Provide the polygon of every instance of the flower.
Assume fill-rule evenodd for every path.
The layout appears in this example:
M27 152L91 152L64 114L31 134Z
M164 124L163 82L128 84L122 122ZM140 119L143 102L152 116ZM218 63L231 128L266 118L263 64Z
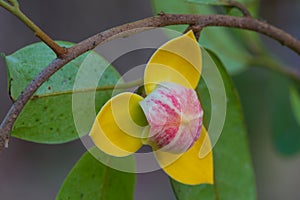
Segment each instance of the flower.
M98 114L90 132L90 136L97 147L104 152L110 155L120 157L127 156L137 151L144 144L152 146L157 160L162 169L171 177L175 180L182 183L192 185L204 183L213 183L213 160L211 151L203 158L199 157L200 148L203 146L211 150L211 144L206 130L202 124L203 111L195 90L200 78L202 65L201 51L192 31L189 32L168 42L159 48L152 56L147 64L144 75L144 86L147 97L145 98L133 93L125 92L112 97L101 109Z

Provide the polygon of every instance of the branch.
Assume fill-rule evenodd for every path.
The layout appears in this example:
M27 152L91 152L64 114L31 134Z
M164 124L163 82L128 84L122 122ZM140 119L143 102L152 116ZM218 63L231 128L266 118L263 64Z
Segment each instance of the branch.
M29 28L33 31L35 35L49 47L54 51L57 56L58 57L62 58L66 53L67 49L63 47L60 46L44 32L33 22L20 10L19 4L17 0L9 0L8 3L3 0L0 0L0 5L18 18Z
M16 102L12 106L7 114L0 127L0 150L7 142L14 123L20 113L25 105L31 98L37 89L57 71L69 62L84 53L109 40L130 35L150 28L161 27L172 25L186 24L189 25L196 25L201 27L220 26L252 30L270 37L293 50L300 55L300 42L289 34L271 25L249 17L238 17L219 15L193 15L171 14L166 14L162 13L159 15L116 27L95 35L87 39L68 49L63 58L57 58L42 71L28 86L18 98Z

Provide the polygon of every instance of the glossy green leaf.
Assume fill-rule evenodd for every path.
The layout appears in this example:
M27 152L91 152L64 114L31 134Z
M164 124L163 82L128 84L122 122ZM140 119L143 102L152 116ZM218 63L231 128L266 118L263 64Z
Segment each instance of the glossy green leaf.
M234 30L228 28L220 27L208 27L202 31L199 43L206 48L212 49L218 55L228 71L233 74L244 70L248 65L253 56L249 53L249 49L256 51L260 43L259 37L248 31ZM162 11L167 13L190 14L214 14L217 12L209 6L188 2L185 0L152 0L155 14ZM255 0L249 0L245 1L239 1L246 3L246 6L249 7L252 13L256 13L257 9L257 4ZM172 29L182 32L186 29L187 26L171 26Z
M252 167L244 122L238 95L233 84L231 79L221 63L211 52L210 54L218 67L218 69L222 76L224 82L227 98L227 113L224 127L221 135L216 145L213 150L215 173L215 181L214 185L204 185L192 186L184 185L174 181L172 181L173 188L178 200L200 199L211 200L217 199L222 200L230 200L234 199L245 200L251 200L256 199L254 180L254 173ZM210 102L206 99L210 99L210 96L204 82L201 80L197 89L205 114L204 123L207 128L208 124L208 120L210 117Z
M102 199L106 200L133 199L134 188L135 182L135 174L131 173L124 173L108 167L104 165L91 155L91 153L87 152L82 157L77 163L71 171L65 180L55 200L98 200ZM98 151L95 147L90 151Z
M18 118L13 128L12 135L17 138L40 143L61 143L70 141L79 137L75 128L72 112L72 92L74 83L78 69L84 65L90 65L90 70L94 70L96 75L102 75L98 85L114 85L120 77L119 73L110 65L107 69L108 63L104 59L94 52L89 52L74 60L65 66L55 74L38 89L31 100L28 102ZM17 99L21 92L42 69L48 65L51 61L55 59L55 55L44 43L36 43L25 47L10 55L5 57L8 70L9 90L13 100ZM102 105L111 97L111 91L102 91L96 93L96 110L99 110ZM58 43L64 46L70 46L72 43L62 42Z
M300 124L300 95L298 91L297 90L296 86L291 86L290 89L290 98L292 110L296 119L298 123L299 126Z
M272 130L272 136L273 142L277 150L281 153L287 155L293 155L300 151L300 125L298 124L294 114L295 114L294 109L298 109L291 105L289 89L292 83L288 78L278 74L273 73L271 81L271 95L272 99L270 99L271 104L270 110Z

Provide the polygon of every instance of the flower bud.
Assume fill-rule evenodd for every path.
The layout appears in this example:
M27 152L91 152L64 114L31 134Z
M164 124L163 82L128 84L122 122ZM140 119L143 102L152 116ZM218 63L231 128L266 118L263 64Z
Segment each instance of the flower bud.
M202 126L203 111L195 91L174 83L162 83L144 99L140 103L150 126L150 127L146 143L152 146L155 150L158 149L172 153L182 153L189 149L198 138L199 138Z

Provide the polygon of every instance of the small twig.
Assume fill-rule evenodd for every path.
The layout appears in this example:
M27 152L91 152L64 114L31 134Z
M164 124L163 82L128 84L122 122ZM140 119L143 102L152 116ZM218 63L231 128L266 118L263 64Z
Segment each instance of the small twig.
M229 0L227 1L228 5L229 6L235 8L236 8L241 11L245 18L246 17L252 17L250 12L249 11L246 6L239 2L233 0Z
M2 0L0 0L0 5L18 18L28 27L34 32L35 36L36 36L42 40L40 41L42 41L54 51L58 58L63 58L67 51L67 49L59 45L44 32L23 13L19 7L19 4L17 0L9 0L8 2L12 3L11 4L11 5L6 2Z
M188 24L188 25L192 24L199 25L203 27L216 26L220 26L245 29L255 31L270 37L293 50L300 55L300 41L290 35L282 30L264 22L262 22L253 18L245 17L239 17L219 15L199 15L167 14L161 13L159 16L151 17L110 29L95 35L87 39L68 49L63 58L57 58L42 71L27 87L14 103L0 126L0 142L8 138L12 129L14 123L20 113L25 105L38 88L56 72L69 62L84 53L92 49L110 39L119 37L128 36L129 33L133 34L142 30L140 29L146 29L158 27L162 27L171 25ZM298 77L299 81L300 77Z

